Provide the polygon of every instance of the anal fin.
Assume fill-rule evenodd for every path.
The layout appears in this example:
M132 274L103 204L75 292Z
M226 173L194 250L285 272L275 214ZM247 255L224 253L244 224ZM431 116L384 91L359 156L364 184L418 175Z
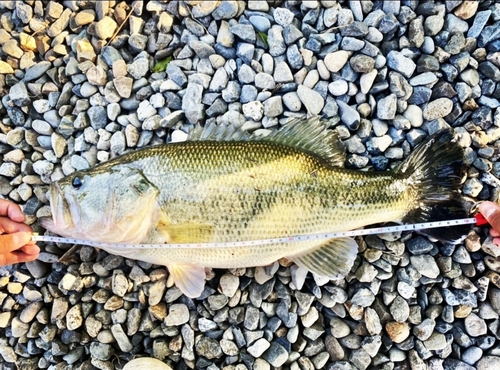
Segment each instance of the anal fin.
M288 257L299 266L304 268L318 275L334 279L338 279L346 276L352 267L358 251L358 246L354 239L350 238L334 238L326 241L322 243L302 254Z
M182 265L176 264L178 265L171 265L167 266L176 286L187 296L191 298L196 298L200 296L204 289L205 285L205 279L206 275L204 267L193 265L187 265L189 264Z

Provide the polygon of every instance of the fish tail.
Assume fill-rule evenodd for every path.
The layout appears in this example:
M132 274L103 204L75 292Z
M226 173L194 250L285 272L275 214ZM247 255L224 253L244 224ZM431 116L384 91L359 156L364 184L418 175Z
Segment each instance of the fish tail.
M464 151L456 141L452 131L448 129L439 131L433 135L426 141L417 147L414 151L395 171L409 179L410 186L415 195L415 202L412 209L408 212L402 220L405 223L417 223L458 219L468 217L468 213L465 209L459 189L465 176ZM454 243L461 241L468 231L463 226L421 230L422 234L432 237L443 242Z

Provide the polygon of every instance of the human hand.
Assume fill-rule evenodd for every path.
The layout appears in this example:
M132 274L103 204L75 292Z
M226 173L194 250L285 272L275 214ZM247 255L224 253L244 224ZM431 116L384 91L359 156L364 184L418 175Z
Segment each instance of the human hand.
M32 228L24 223L25 217L18 205L0 198L0 266L3 266L17 263L33 261L38 257L40 250L38 246L31 240L32 236Z
M494 238L493 241L496 244L500 246L500 206L493 202L486 201L479 204L479 211L486 219L491 226L490 235Z

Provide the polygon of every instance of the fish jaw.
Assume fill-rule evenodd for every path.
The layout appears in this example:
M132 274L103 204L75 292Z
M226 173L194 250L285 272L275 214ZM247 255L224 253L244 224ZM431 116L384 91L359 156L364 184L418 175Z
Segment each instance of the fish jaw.
M39 220L40 224L46 229L57 234L66 236L75 228L74 215L78 218L79 212L78 205L73 201L69 202L62 192L57 182L50 185L49 196L52 217L44 217Z

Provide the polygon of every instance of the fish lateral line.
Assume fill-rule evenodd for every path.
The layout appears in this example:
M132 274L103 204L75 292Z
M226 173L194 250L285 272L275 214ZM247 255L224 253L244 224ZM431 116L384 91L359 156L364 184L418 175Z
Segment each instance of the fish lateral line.
M142 249L156 249L169 248L178 249L233 248L241 248L264 245L286 243L320 240L380 234L392 232L415 231L432 228L449 227L461 225L472 224L479 226L487 225L488 223L480 213L474 217L461 219L437 221L412 224L408 224L384 227L369 228L339 232L309 234L292 236L245 241L223 242L194 243L156 244L136 244L108 243L70 238L33 234L32 241L52 242L57 243L77 244L101 248Z

